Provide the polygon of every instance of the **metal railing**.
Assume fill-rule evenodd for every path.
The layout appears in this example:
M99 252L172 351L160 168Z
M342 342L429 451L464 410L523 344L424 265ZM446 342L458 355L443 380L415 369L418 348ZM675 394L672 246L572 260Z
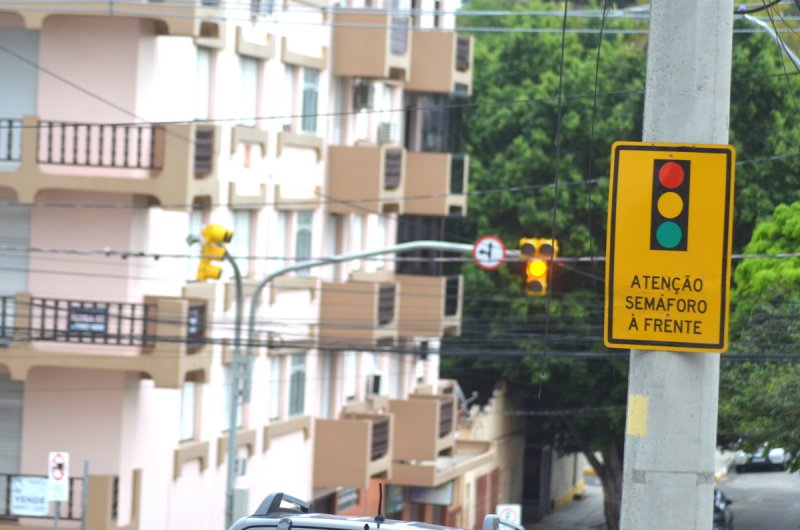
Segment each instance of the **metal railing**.
M384 156L384 189L387 191L396 190L400 186L402 179L402 172L403 168L402 159L402 150L386 150Z
M374 419L372 422L372 441L370 459L373 461L380 459L388 453L389 445L389 419Z
M55 512L52 504L44 500L48 477L44 475L29 475L0 473L0 519L15 519L19 517L27 517L43 519L54 518ZM59 518L62 520L79 521L83 518L82 505L82 499L84 484L83 477L69 477L68 500L60 504ZM24 491L28 492L24 497L12 494L16 491ZM114 499L116 503L116 490Z
M389 285L381 285L379 289L378 304L378 325L385 325L390 323L394 320L395 314L395 305L396 287L393 283Z
M163 149L165 130L163 126L156 125L76 123L69 123L49 121L39 121L38 138L37 161L44 164L129 169L160 169L162 165L159 154Z
M7 342L13 339L14 333L15 298L12 296L2 296L0 299L0 341Z
M18 162L21 158L22 130L22 120L18 119L0 119L0 162Z
M153 320L155 306L150 304L116 303L37 298L31 298L29 335L31 340L142 346L147 344L147 330L149 322Z

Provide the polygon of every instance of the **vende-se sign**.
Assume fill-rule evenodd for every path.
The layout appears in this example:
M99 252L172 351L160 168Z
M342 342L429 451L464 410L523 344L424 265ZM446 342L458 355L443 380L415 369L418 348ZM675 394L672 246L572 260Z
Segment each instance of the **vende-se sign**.
M690 351L722 352L727 350L735 152L733 146L624 142L615 142L612 147L611 175L609 187L604 340L607 347Z

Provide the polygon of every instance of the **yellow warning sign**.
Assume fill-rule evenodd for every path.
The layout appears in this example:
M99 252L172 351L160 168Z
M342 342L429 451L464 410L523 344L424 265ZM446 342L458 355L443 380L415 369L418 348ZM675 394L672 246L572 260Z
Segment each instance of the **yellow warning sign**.
M612 146L607 235L604 341L607 347L666 350L723 352L727 350L735 151L730 145L697 145L653 143L616 142Z

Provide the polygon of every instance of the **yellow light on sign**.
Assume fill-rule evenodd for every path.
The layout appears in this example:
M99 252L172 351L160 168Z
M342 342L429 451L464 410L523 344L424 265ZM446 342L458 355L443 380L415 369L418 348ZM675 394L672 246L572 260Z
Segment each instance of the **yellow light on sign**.
M604 341L607 347L669 350L721 352L727 350L735 152L733 146L618 142L613 145L608 213Z

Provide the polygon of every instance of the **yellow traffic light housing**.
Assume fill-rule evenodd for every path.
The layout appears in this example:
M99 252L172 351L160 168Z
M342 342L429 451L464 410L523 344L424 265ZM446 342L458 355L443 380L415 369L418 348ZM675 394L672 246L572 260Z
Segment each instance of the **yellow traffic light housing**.
M547 294L548 285L550 274L550 263L553 258L557 257L558 251L558 242L554 239L528 238L521 238L519 244L521 256L526 259L525 266L525 283L526 293L531 296L543 296Z
M212 263L212 261L221 261L225 259L227 251L221 244L230 242L233 236L233 232L217 224L210 224L205 226L201 232L203 240L202 253L196 276L196 281L204 281L210 279L220 279L222 272L222 268Z

